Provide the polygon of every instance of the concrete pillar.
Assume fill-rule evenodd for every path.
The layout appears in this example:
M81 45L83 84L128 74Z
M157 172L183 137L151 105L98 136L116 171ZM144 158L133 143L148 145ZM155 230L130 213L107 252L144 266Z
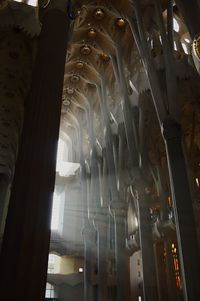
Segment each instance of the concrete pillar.
M18 150L19 144L19 140L23 124L24 110L24 103L30 88L31 75L33 62L32 56L33 40L22 32L11 27L7 28L1 24L0 31L2 38L0 42L0 63L1 67L0 72L0 245L2 240L10 195L10 189L13 178ZM15 14L13 14L13 18L16 18ZM0 10L1 14L4 10Z
M84 241L84 258L85 262L84 269L84 301L96 301L95 294L96 277L95 273L96 259L96 232L93 226L91 226L88 222L84 227L83 233Z
M163 135L165 140L168 162L170 182L176 227L180 262L183 282L184 300L196 300L200 299L200 287L198 279L200 271L200 260L196 230L192 203L184 155L182 145L182 137L181 126L174 119L168 118L163 125Z
M93 187L93 193L94 191L93 199L96 205L95 209L96 213L94 220L95 227L97 231L97 255L96 253L97 261L97 289L98 301L108 301L108 283L107 279L108 273L108 263L107 259L108 243L108 216L109 212L107 207L102 208L101 204L100 185L100 181L98 161L96 146L94 144L92 149L91 168L91 176L92 180L91 184Z
M87 174L85 160L83 144L83 122L79 119L78 130L78 137L80 149L80 168L81 190L82 211L83 217L83 229L84 251L84 258L85 262L84 267L84 301L95 301L96 299L95 289L96 281L96 274L95 274L97 254L96 241L96 231L94 227L93 222L94 211L96 206L91 201L93 201L93 188L92 179L90 185L91 189L88 189L87 180L88 175ZM88 203L88 194L91 199L89 204ZM93 175L93 171L91 171L91 179ZM92 190L92 192L89 191Z
M149 209L150 205L150 197L145 193L141 191L144 188L140 188L138 204L139 210L139 225L140 241L140 245L142 254L143 270L143 289L144 301L158 301L157 281L156 276L156 272L154 252L153 248L152 231L150 213Z
M102 116L102 121L104 128L104 135L106 155L106 159L108 170L108 176L110 188L110 193L113 199L117 199L118 197L117 181L116 174L116 168L114 159L113 142L113 137L110 122L109 112L107 100L107 89L106 84L104 79L102 78L101 88L98 91L100 101Z
M116 300L119 301L128 300L129 286L129 268L128 257L126 253L126 240L125 242L126 235L125 220L127 217L127 203L124 201L119 201L119 192L117 186L117 178L115 162L114 158L113 145L113 138L110 123L109 113L107 103L107 93L106 84L102 78L101 90L99 92L101 102L101 106L103 121L103 125L105 126L104 135L106 150L106 158L108 170L108 174L110 189L111 201L110 206L113 213L114 218L115 236L115 248L116 270L116 288L117 286Z
M111 209L114 217L115 231L115 248L116 270L116 301L118 301L129 300L130 294L130 277L129 262L129 258L126 249L126 223L128 207L127 203L122 201L114 201L112 202L111 203Z
M98 295L98 301L108 301L108 249L108 243L107 239L108 239L107 233L108 229L108 220L107 213L102 209L102 211L101 215L100 212L95 218L95 225L97 229L97 275Z
M44 297L46 282L46 275L48 259L52 198L54 187L57 143L58 139L64 71L66 56L69 22L66 16L67 1L59 1L60 8L57 4L58 1L52 0L43 15L42 24L42 30L39 42L38 50L33 74L29 100L26 107L25 114L24 125L14 179L6 224L4 237L0 259L1 268L0 275L0 299L5 301L32 300L43 301Z
M120 90L122 97L122 108L124 123L125 130L126 134L128 149L129 150L131 166L138 166L139 162L139 155L137 147L137 137L134 117L131 111L131 107L129 99L126 80L124 72L124 68L122 58L122 52L120 48L119 46L116 50L117 56L117 67L114 60L112 60L113 64L113 68L118 69L119 71L119 75L116 79L120 88ZM115 71L116 75L117 71Z
M166 284L167 280L166 275L165 264L166 264L164 260L164 245L162 240L154 242L155 259L156 265L157 279L158 293L159 297L159 301L167 301L169 300L168 295L168 288Z
M11 182L9 178L5 175L4 174L0 174L0 250L1 248L2 242L4 230L6 217L7 213L8 205L10 194L10 190Z

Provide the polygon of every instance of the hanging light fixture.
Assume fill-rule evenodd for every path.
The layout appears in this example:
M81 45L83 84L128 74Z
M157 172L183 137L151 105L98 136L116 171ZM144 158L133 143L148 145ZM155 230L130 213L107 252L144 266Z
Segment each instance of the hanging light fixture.
M72 95L74 94L74 88L67 88L66 90L67 94Z
M63 101L63 105L68 106L71 104L71 99L69 98L65 98Z
M80 61L79 60L76 64L76 68L78 69L82 69L84 67L84 63Z
M99 55L101 56L100 57L102 61L107 62L111 59L110 58L107 54L103 53Z
M97 34L96 30L93 28L91 28L88 33L88 36L92 38L94 38Z
M85 46L82 46L80 52L82 53L80 54L87 55L91 54L92 50L90 49L92 48L87 45L83 45Z
M74 74L75 75L70 76L72 77L70 78L71 82L76 83L80 81L80 77L79 76Z
M98 8L94 11L94 15L93 13L95 19L98 20L102 20L103 19L105 15L104 11L100 8Z
M116 25L121 28L125 26L126 24L126 20L122 18L118 18L116 21Z

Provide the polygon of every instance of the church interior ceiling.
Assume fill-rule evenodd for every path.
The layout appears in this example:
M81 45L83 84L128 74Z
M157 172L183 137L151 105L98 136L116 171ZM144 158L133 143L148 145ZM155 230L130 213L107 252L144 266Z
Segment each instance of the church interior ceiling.
M80 164L80 169L75 176L80 180L85 225L91 224L96 217L109 216L113 217L119 211L127 216L126 239L126 250L132 254L141 248L137 219L141 208L140 199L147 198L153 236L153 240L157 241L168 235L176 237L175 220L173 208L173 199L170 189L170 177L168 157L166 147L165 131L172 127L175 131L181 128L181 137L185 155L199 242L200 242L200 121L200 87L199 83L200 61L200 36L193 36L193 32L182 13L180 1L154 0L104 0L98 1L87 0L83 1L71 1L66 16L71 19L69 38L65 68L63 88L60 130L60 136L68 147L68 161ZM18 140L22 129L24 108L31 78L31 71L33 67L39 34L42 26L39 20L40 14L37 4L30 1L12 1L0 0L0 54L1 58L0 83L3 87L0 91L1 98L0 113L0 133L3 137L0 143L0 171L12 178L18 147ZM84 249L80 246L80 254L73 247L67 253L81 255ZM49 1L39 1L42 6ZM9 66L4 66L4 61L9 62ZM16 35L21 36L20 42ZM173 130L170 134L173 140ZM17 71L18 77L14 77Z
M182 124L183 132L183 139L187 155L188 163L192 175L191 182L194 200L199 200L199 150L200 146L199 79L199 39L192 39L178 5L173 1L108 1L72 1L69 14L71 19L71 27L65 69L62 105L60 134L65 140L69 147L69 160L80 163L80 159L91 163L91 149L95 152L97 161L102 157L107 141L111 139L114 166L117 180L122 180L124 189L128 195L127 191L134 182L134 170L139 170L150 186L154 206L160 208L159 200L160 190L165 189L165 195L169 195L169 182L164 141L162 135L162 123L165 118L173 118ZM13 56L9 57L11 66L18 50L24 48L25 53L19 63L23 62L22 78L27 78L22 87L17 86L20 92L16 97L16 103L7 105L18 111L16 120L20 129L23 111L23 104L18 105L21 95L25 95L30 79L30 67L33 63L37 37L41 29L41 24L38 19L38 9L35 2L25 1L1 1L0 19L1 33L2 38L11 27L20 28L24 45L16 45L12 36L13 46L8 37L0 52L6 58L9 49L13 50ZM18 129L13 135L12 143L8 142L11 151L7 155L6 167L12 175L11 167L16 158L17 138L19 134ZM11 88L12 75L6 82ZM9 87L5 88L7 95L12 92ZM27 46L28 42L31 49L31 57ZM28 35L34 42L26 41ZM3 69L1 77L6 77ZM1 123L2 130L7 125ZM2 156L5 160L5 155L2 150ZM134 152L133 157L130 153Z

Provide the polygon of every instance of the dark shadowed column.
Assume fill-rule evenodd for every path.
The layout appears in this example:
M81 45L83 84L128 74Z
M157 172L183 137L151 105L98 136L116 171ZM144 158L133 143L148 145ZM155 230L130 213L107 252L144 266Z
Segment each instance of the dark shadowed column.
M114 217L115 235L115 248L116 270L116 301L120 301L129 300L129 296L130 292L129 290L130 286L130 277L129 262L129 258L126 249L126 223L128 207L127 203L124 201L112 201L111 204L110 208L112 213Z
M185 22L187 26L192 39L194 39L195 35L200 33L200 21L199 17L200 11L200 6L198 0L189 0L191 1L185 0L176 0L177 5L181 12L183 16Z
M152 230L150 212L151 199L148 193L145 193L143 189L138 185L137 185L139 193L139 199L138 201L139 213L140 245L142 254L143 270L143 292L145 301L159 301L158 295L158 291L156 277L155 254L154 256L153 243Z
M26 300L43 301L44 297L46 281L46 274L48 259L52 197L54 188L57 144L59 131L62 91L68 34L69 26L69 22L66 14L67 8L67 0L52 1L44 11L42 22L42 30L39 41L38 51L36 59L29 99L25 111L24 126L12 190L2 249L0 260L0 300L9 301Z
M91 226L89 222L85 223L83 231L84 245L84 258L85 262L84 269L84 301L94 301L95 299L95 291L94 286L95 288L96 281L95 277L96 277L95 271L96 265L96 233L94 227Z
M200 287L199 283L200 263L198 244L193 209L185 161L182 145L182 137L181 126L174 120L168 117L163 124L163 134L165 141L167 153L171 186L172 198L176 225L178 245L179 247L179 255L181 267L183 283L184 299L185 301L196 300L200 300Z

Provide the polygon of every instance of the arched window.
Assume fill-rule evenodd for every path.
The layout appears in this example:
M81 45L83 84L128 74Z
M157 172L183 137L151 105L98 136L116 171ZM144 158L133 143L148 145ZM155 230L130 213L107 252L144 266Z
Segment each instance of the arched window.
M64 202L62 193L58 193L55 191L54 190L53 199L53 204L51 220L51 230L53 230L58 232L62 232L63 218L63 214L64 214L63 210Z
M56 300L54 299L58 297L58 296L55 286L47 282L46 287L45 299L48 300Z

